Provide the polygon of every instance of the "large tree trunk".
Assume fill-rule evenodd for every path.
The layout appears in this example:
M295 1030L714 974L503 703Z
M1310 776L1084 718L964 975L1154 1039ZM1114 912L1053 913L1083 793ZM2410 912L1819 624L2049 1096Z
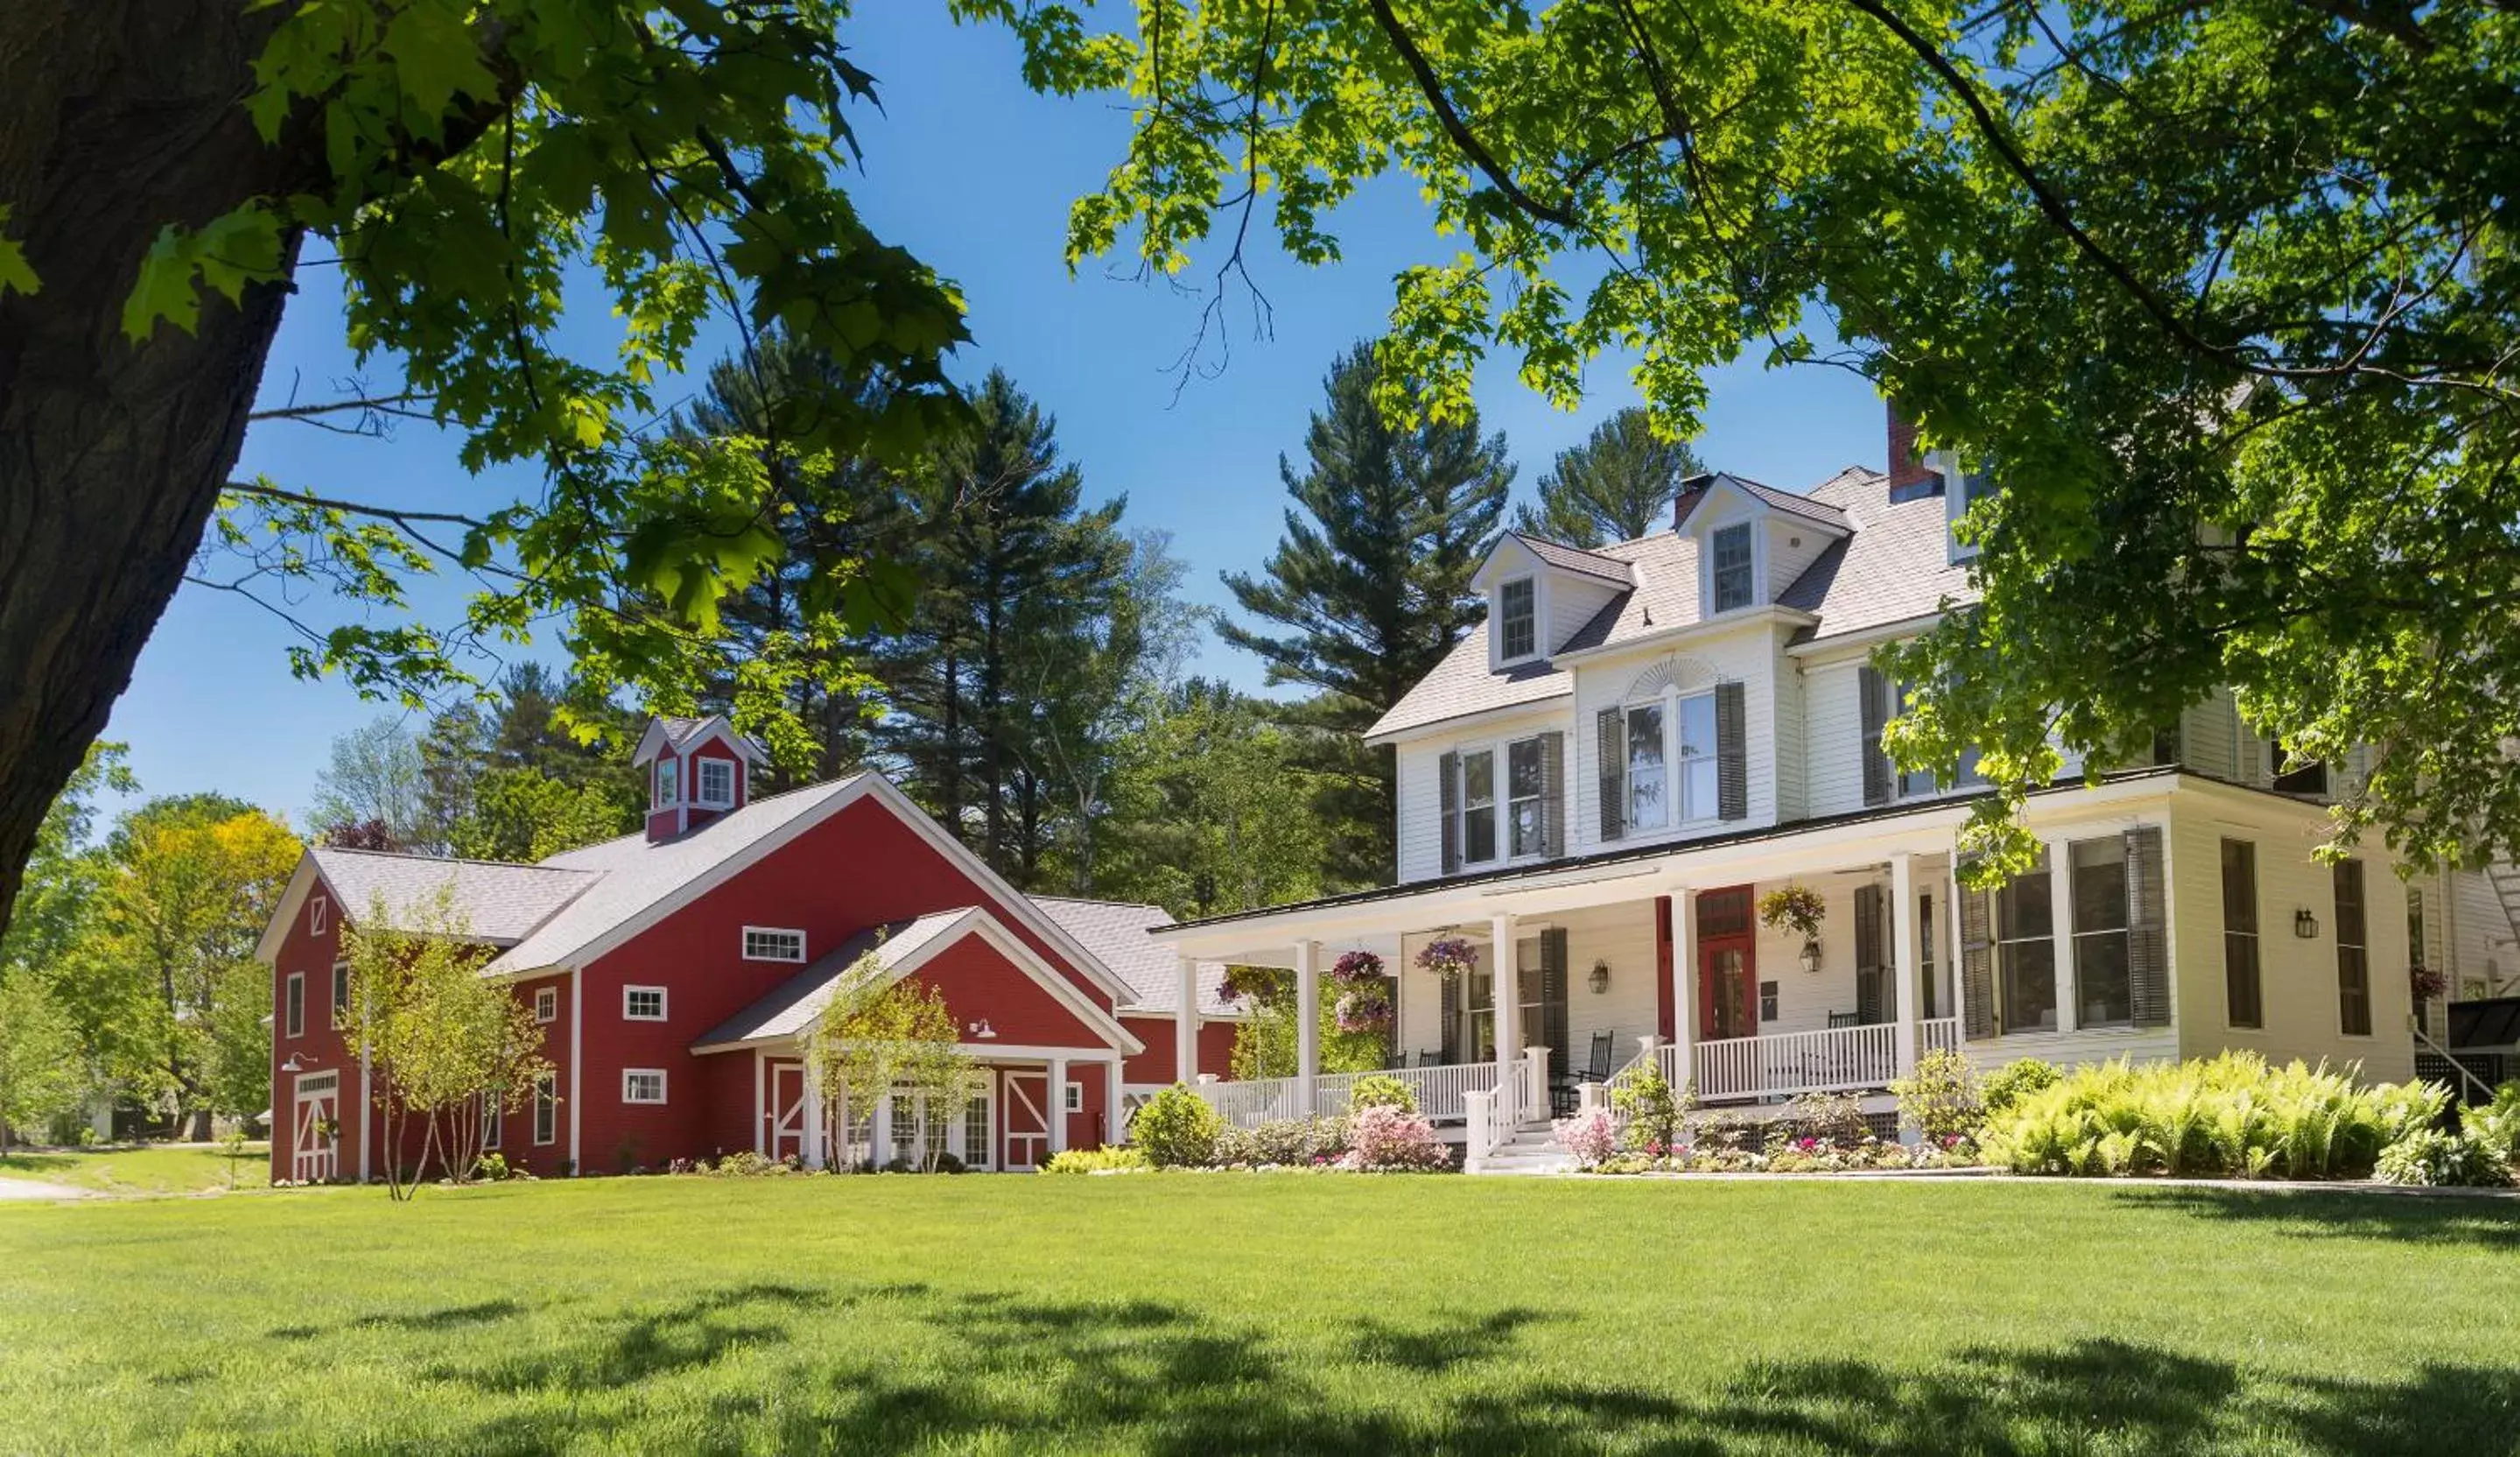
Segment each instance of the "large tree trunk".
M0 929L5 927L38 825L129 681L135 659L178 585L235 459L287 291L282 285L248 289L240 305L205 296L194 335L162 323L137 346L120 334L121 313L145 253L164 224L199 227L252 197L292 191L282 154L262 145L241 105L252 84L248 63L284 11L249 12L235 0L11 0L0 16L0 204L40 283L40 294L0 296Z

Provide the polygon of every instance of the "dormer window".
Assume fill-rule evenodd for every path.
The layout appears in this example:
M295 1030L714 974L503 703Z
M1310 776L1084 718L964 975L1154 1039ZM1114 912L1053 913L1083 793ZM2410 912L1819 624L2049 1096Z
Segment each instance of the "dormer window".
M1712 611L1718 614L1752 606L1755 597L1752 524L1743 522L1720 527L1711 533Z
M659 757L656 764L653 804L657 808L671 807L680 801L679 760L670 755Z
M1536 590L1533 578L1523 577L1507 581L1500 586L1499 595L1501 656L1504 660L1512 661L1533 656L1537 652Z
M715 758L699 758L695 761L698 804L715 808L730 808L734 802L734 764L730 760Z
M2000 488L1993 475L1985 470L1964 473L1955 472L1951 478L1953 483L1946 496L1949 521L1954 529L1950 543L1950 560L1955 564L1975 558L1981 548L1977 545L1960 542L1956 529L1974 504L1997 494Z

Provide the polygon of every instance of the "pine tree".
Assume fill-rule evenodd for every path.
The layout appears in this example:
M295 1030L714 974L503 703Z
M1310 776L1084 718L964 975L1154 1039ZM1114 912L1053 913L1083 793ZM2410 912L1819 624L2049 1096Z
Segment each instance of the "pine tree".
M1331 879L1343 885L1387 881L1394 871L1394 770L1389 751L1361 751L1349 737L1368 727L1437 664L1485 611L1467 584L1498 525L1513 472L1502 433L1481 439L1475 419L1398 432L1385 422L1372 398L1375 368L1371 344L1361 344L1337 361L1326 381L1327 407L1311 417L1303 473L1282 456L1280 473L1295 505L1284 514L1285 533L1260 577L1231 572L1224 579L1244 612L1286 631L1223 623L1221 636L1265 660L1270 684L1304 684L1319 695L1288 713L1290 723L1319 731L1313 756L1328 785L1321 807L1332 822Z
M1515 530L1587 549L1645 536L1668 522L1682 480L1704 470L1688 442L1664 440L1653 433L1646 410L1629 406L1597 426L1584 443L1560 452L1552 470L1539 478L1539 509L1525 505L1516 512Z

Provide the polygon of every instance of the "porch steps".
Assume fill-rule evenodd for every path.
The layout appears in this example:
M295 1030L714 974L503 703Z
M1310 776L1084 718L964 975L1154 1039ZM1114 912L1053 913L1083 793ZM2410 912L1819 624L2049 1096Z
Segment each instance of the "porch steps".
M1475 1172L1484 1175L1541 1175L1572 1172L1576 1166L1572 1156L1555 1143L1549 1124L1544 1123L1525 1126L1517 1131L1511 1140L1481 1160Z

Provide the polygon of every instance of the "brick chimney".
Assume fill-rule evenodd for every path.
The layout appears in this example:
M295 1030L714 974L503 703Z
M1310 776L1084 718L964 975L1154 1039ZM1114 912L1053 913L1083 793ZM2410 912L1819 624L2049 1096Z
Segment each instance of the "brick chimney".
M1886 403L1887 466L1889 497L1894 503L1939 493L1942 485L1940 476L1925 465L1917 448L1916 428L1901 411L1895 402Z
M1679 530L1715 478L1714 473L1699 473L1685 478L1680 483L1675 502L1673 524L1675 531Z

